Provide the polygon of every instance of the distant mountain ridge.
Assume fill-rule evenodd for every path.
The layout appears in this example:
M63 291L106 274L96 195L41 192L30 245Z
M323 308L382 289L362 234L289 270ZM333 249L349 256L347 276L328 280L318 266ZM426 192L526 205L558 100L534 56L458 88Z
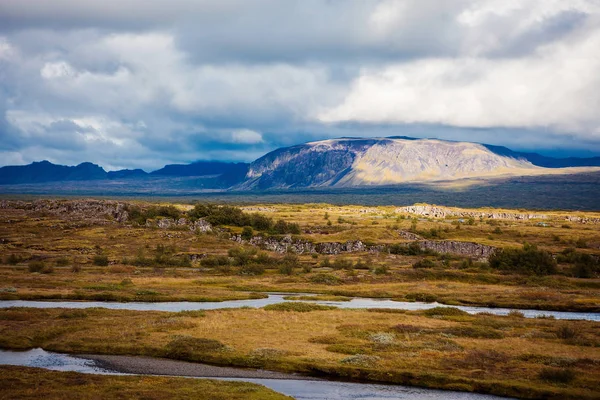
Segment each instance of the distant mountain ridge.
M447 181L472 178L491 178L505 176L519 176L583 172L579 170L550 169L549 166L575 166L600 166L600 159L554 159L535 154L514 152L504 147L484 145L478 143L447 141L435 139L418 139L407 137L389 137L385 138L345 138L317 141L275 150L251 163L245 181L233 188L239 190L261 190L312 187L345 187L395 185L410 182L424 182Z
M41 161L25 165L0 167L0 185L15 184L24 184L67 181L132 179L147 179L151 177L186 177L197 176L201 177L208 176L211 183L209 186L222 187L227 187L242 180L246 173L249 164L243 163L209 162L198 162L187 165L168 165L161 169L148 173L140 169L127 169L106 172L103 168L95 164L87 162L74 166L67 166L54 164L48 161Z
M419 139L402 136L384 138L343 138L312 142L274 150L251 163L235 163L216 161L200 161L189 164L171 164L149 173L140 169L112 171L107 172L100 166L87 162L74 166L57 165L48 161L34 162L28 165L0 167L0 185L70 181L99 180L156 179L166 177L185 178L198 177L197 183L206 189L258 190L313 187L341 187L391 185L407 182L421 182L479 177L531 175L539 174L560 173L556 168L600 166L600 157L584 158L551 158L534 153L516 152L505 147L467 142L456 142L433 139Z

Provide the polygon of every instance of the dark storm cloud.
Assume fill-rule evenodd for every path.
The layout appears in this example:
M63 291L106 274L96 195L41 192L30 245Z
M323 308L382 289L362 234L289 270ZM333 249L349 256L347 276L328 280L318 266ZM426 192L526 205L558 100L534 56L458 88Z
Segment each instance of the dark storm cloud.
M251 160L276 147L332 137L401 135L487 142L519 148L580 153L582 149L600 152L600 85L598 55L600 51L600 6L592 0L540 0L527 2L495 0L441 2L430 0L296 0L292 1L264 0L153 0L53 0L3 0L0 5L0 164L21 163L45 158L62 163L96 162L108 168L137 167L152 169L168 163L206 159Z

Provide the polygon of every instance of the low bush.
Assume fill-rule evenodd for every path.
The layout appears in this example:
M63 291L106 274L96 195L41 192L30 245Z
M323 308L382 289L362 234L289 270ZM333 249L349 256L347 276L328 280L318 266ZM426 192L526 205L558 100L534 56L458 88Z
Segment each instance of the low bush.
M337 309L337 307L331 306L327 306L318 304L302 302L286 302L282 303L272 304L264 307L265 310L274 311L283 311L300 312L321 311L332 310Z
M468 315L468 313L457 308L453 307L436 307L423 311L424 315L432 317L447 316L463 316Z
M41 261L31 261L30 263L29 261L28 268L29 272L35 273L36 272L42 272L42 270L46 267L44 263Z
M205 267L212 268L216 268L222 266L226 266L230 264L230 259L226 256L208 256L208 257L201 259L200 264Z
M494 339L500 339L504 337L503 333L497 330L488 327L476 326L461 326L443 330L444 333L453 335L453 336L473 338Z
M579 331L575 327L568 324L562 324L556 331L556 336L561 339L573 339L579 336Z
M376 275L383 275L388 274L389 270L388 266L386 265L379 265L372 268L372 272Z
M429 303L437 301L437 296L429 293L414 292L412 293L407 293L405 296L406 299L410 301L428 302Z
M55 262L57 267L63 267L69 265L70 263L69 259L65 257L60 257L62 258L58 258Z
M107 256L105 255L97 255L95 256L94 256L92 261L93 263L93 265L100 266L108 266L109 264L109 260Z
M546 251L538 249L535 245L525 244L522 249L502 249L495 252L489 257L489 264L492 268L502 270L520 273L539 275L547 275L556 273L556 263L551 254Z
M565 384L572 382L575 378L575 374L572 370L568 369L548 368L544 368L539 372L538 377L539 379L547 382Z
M417 242L412 242L407 246L403 244L394 244L389 246L389 250L390 254L405 255L413 256L414 255L420 255L424 253L423 248L422 250Z
M226 349L226 346L217 340L202 338L197 338L189 336L178 336L166 345L165 350L167 357L177 359L192 360L203 354L222 351Z
M22 259L20 256L14 254L10 254L5 260L6 264L11 265L16 265L23 260Z
M419 269L432 268L436 266L436 264L432 261L428 259L422 259L413 264L412 267L415 269Z
M336 285L341 283L341 279L333 275L329 274L318 274L310 277L310 281L313 283L329 285Z
M299 261L298 256L292 253L287 253L284 257L280 264L279 269L279 273L287 275L292 275L295 268L299 267L300 265Z
M343 269L347 270L351 270L353 269L353 265L352 261L344 258L338 258L334 260L334 261L331 265L332 269L339 270Z

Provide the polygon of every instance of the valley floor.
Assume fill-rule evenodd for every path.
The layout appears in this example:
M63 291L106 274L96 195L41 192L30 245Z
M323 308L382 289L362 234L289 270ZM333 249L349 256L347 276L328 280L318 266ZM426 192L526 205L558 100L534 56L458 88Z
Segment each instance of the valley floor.
M444 209L443 215L417 214L395 207L338 206L323 204L250 204L235 212L250 216L256 213L273 221L269 232L235 223L214 223L209 233L199 233L173 221L191 216L192 204L153 204L141 201L128 203L129 218L120 222L111 214L79 213L83 200L44 203L4 202L0 211L0 248L3 258L0 268L0 299L142 301L219 301L266 297L265 292L319 293L322 300L344 300L351 296L526 309L600 312L600 213ZM599 322L528 318L516 311L507 316L468 314L454 308L435 308L423 311L338 309L305 303L287 303L263 308L172 312L89 309L85 310L13 308L0 310L0 347L8 349L42 348L59 352L141 355L365 381L375 381L530 398L598 398L600 383L600 335ZM516 266L498 265L470 254L438 254L417 249L414 244L424 240L478 243L496 249L514 249L514 257L521 257ZM269 235L278 245L296 240L312 244L362 242L361 250L334 254L273 252L250 245L250 238ZM50 379L61 374L4 367L0 385L8 385L6 376L23 382L23 392L13 392L13 398L28 398L27 386L32 379ZM101 391L117 384L138 391L147 389L122 378L85 377ZM272 230L295 230L299 231L287 237ZM45 388L50 397L59 398L52 385ZM538 262L548 264L549 271L534 268ZM173 382L163 388L180 393ZM206 381L180 390L196 390ZM222 398L227 398L230 389L223 386ZM145 220L134 220L136 209ZM160 384L149 378L143 385ZM66 375L66 386L76 376ZM240 234L247 239L230 240ZM107 201L108 210L116 204Z

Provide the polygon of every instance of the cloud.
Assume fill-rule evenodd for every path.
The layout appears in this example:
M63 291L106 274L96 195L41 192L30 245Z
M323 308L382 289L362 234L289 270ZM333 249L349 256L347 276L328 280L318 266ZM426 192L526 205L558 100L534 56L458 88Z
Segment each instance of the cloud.
M329 137L403 135L489 142L527 149L565 147L600 151L599 83L600 4L593 0L492 0L443 2L431 0L290 0L223 1L213 0L110 0L100 3L90 0L5 0L0 3L0 138L1 164L45 158L64 163L92 161L108 167L157 168L165 164L205 159L250 160L280 146Z
M531 55L514 59L490 59L466 57L456 59L440 58L419 60L377 68L365 69L353 83L349 93L342 103L318 115L318 119L324 122L419 123L443 124L448 126L485 128L494 127L536 128L575 133L580 136L600 139L600 115L597 111L600 100L600 37L600 28L585 35L576 35L563 42L543 46Z
M252 130L246 129L242 129L240 130L236 130L231 133L231 138L234 143L250 144L254 144L263 142L262 135L258 132Z

